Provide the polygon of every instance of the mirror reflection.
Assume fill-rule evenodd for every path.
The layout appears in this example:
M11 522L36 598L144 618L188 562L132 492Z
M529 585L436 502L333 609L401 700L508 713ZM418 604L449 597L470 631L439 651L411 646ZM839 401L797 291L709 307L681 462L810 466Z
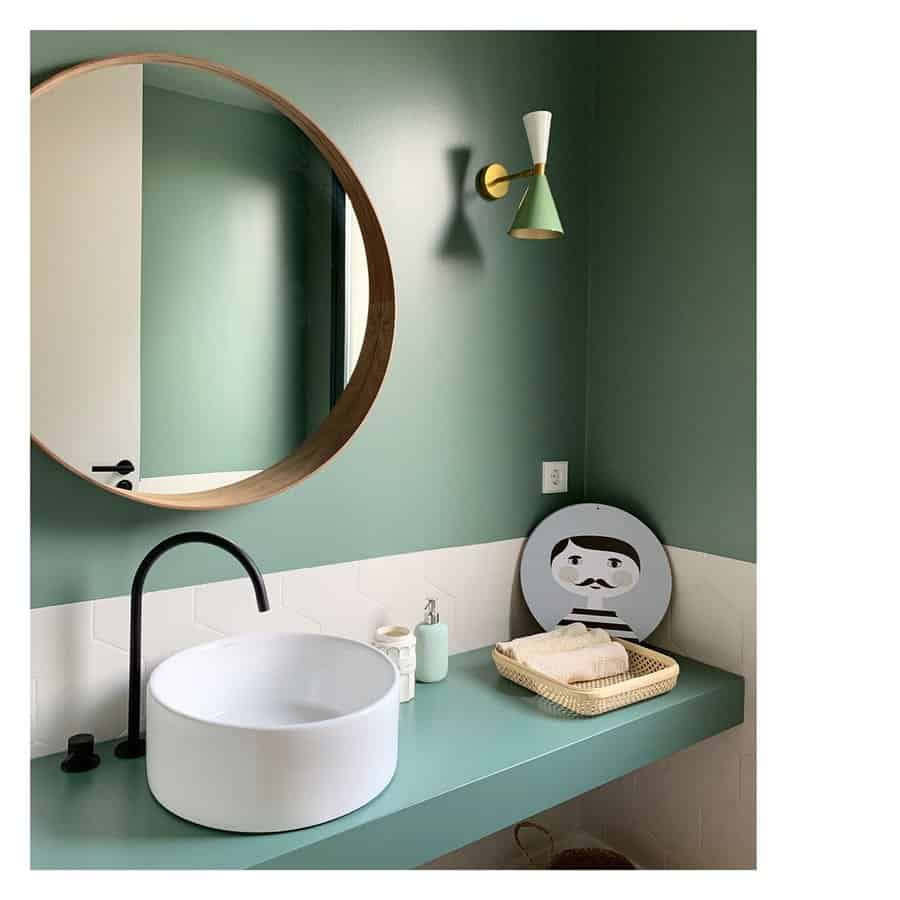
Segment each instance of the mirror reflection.
M177 65L125 65L96 70L65 81L32 101L32 432L45 447L68 464L106 484L149 493L181 493L208 489L239 481L283 459L321 425L348 382L362 345L368 307L368 276L364 248L354 212L333 172L306 136L260 96L227 78Z

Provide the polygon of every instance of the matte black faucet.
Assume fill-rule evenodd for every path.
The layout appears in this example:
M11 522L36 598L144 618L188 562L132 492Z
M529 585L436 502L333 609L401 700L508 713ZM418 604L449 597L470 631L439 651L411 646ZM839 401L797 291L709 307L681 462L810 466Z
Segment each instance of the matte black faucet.
M188 543L206 543L219 547L234 556L246 569L255 593L257 605L260 612L268 611L270 607L263 578L257 566L244 550L232 542L218 535L206 532L196 531L177 534L162 541L149 552L140 564L135 574L131 587L128 734L127 738L115 747L115 756L122 758L136 758L145 755L146 741L140 736L141 686L142 598L145 579L154 562L171 548Z

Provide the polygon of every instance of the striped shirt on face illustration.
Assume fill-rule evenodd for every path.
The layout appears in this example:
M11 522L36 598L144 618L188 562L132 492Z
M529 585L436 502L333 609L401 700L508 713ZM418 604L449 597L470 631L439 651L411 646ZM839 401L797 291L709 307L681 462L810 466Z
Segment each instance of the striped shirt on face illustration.
M596 535L579 535L560 540L553 548L550 555L551 573L558 586L582 599L584 603L575 607L556 624L565 625L580 622L590 628L602 628L612 636L633 640L640 640L629 624L618 615L611 602L633 589L640 579L641 565L639 555L632 545L618 538Z
M590 629L601 628L609 633L610 637L636 641L640 640L628 623L619 617L615 611L581 608L575 607L566 616L559 620L558 626L568 625L576 622L580 622Z

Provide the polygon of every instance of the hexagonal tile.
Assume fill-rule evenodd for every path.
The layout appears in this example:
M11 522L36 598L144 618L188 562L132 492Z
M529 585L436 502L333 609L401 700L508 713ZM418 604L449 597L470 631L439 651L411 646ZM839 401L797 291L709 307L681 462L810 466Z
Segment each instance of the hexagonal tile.
M377 602L358 592L359 574L356 563L346 563L299 570L283 574L283 595L285 608L296 614L319 623L322 632L368 642L373 639L376 628L385 622L386 614L384 608Z
M115 647L127 653L130 645L130 596L119 596L93 601L90 605L92 613L91 632L94 639Z
M755 670L755 564L739 560L678 548L666 547L673 569L673 596L670 627L672 644L679 650L702 661L744 674L748 671L745 663L751 662ZM749 636L744 633L747 626L753 629Z
M195 587L195 622L227 635L254 632L317 632L321 630L320 623L314 619L286 606L283 597L283 576L279 574L263 576L271 608L263 614L258 611L252 586L248 578L235 579Z
M515 585L524 538L433 550L423 552L425 578L432 584L457 598L486 589L505 592L506 598L511 594Z
M656 629L647 637L646 642L653 646L671 649L672 643L670 633L670 626L671 604Z
M358 591L383 610L381 625L401 625L412 630L423 620L426 597L432 597L436 599L441 621L447 625L451 644L450 653L455 652L453 643L456 630L455 610L456 602L454 598L427 582L424 575L424 554L420 553L407 554L369 559L358 563Z
M455 598L455 635L451 635L452 651L460 652L508 639L513 634L527 633L531 627L519 586L518 565L524 540L513 540L428 551L424 553L426 581Z
M673 647L692 658L736 672L741 668L743 635L741 616L727 590L707 575L704 569L692 561L691 565L685 565L683 556L680 565L676 564L673 574L673 594L670 612L670 635Z
M99 742L119 735L126 717L128 658L123 650L94 640L92 636L92 608L90 601L32 610L31 634L33 693L33 739L48 748L46 752L64 750L67 737L80 731L91 731Z
M222 633L194 621L194 589L189 587L145 593L143 598L142 617L142 649L145 660L164 658L182 649L214 639ZM129 647L130 597L118 597L94 601L93 634L95 638L127 651Z

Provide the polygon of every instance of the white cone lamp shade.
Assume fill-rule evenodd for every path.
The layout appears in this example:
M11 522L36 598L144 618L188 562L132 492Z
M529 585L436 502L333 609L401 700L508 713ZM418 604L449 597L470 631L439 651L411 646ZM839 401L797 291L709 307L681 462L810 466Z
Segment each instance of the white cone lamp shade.
M511 237L526 239L550 239L563 237L563 230L544 169L547 160L552 114L548 111L535 111L522 116L534 165L537 169L521 200L512 224L508 232Z
M523 115L523 121L534 165L547 163L552 113L548 111L534 111Z

